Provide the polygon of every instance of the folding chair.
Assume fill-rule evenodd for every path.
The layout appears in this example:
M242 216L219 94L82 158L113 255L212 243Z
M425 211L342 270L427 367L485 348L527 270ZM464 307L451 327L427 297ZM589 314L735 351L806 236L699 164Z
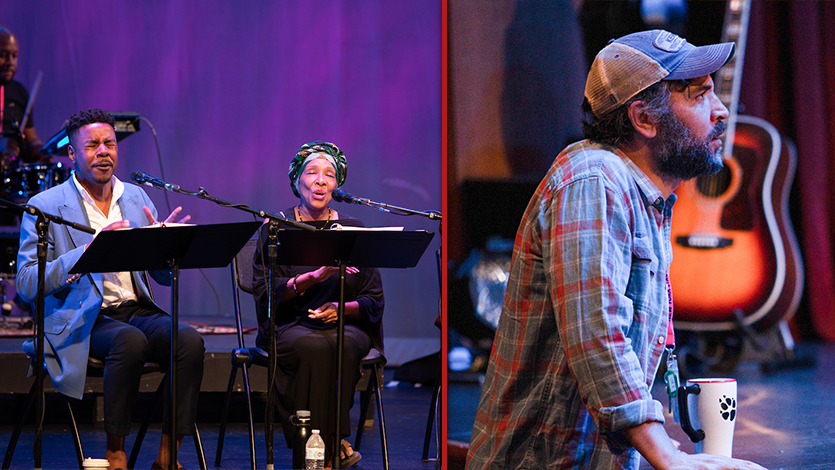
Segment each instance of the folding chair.
M153 410L159 405L163 395L163 390L169 380L167 371L157 388L151 408L145 417L132 447L127 469L133 470L139 451L150 423ZM8 469L18 440L27 416L34 402L36 384L34 381L28 395L27 402L13 431L6 453L2 469ZM84 454L75 418L69 400L65 395L60 394L66 404L71 424L79 470L83 470ZM105 361L91 356L88 358L87 377L103 377ZM200 469L206 470L205 456L198 427L195 422L195 432L193 436ZM160 365L156 363L145 363L143 370L143 375L161 371ZM148 273L142 272L143 277L147 286L151 286Z
M233 297L239 347L233 350L231 355L232 365L219 433L215 465L220 467L229 405L238 370L242 370L247 403L250 444L251 470L256 470L256 458L254 438L254 425L252 413L252 404L248 370L253 365L267 367L269 358L268 352L258 347L246 347L244 343L239 291L252 295L254 291L252 285L252 263L258 240L252 238L236 256L232 263ZM361 395L361 408L359 422L354 447L355 451L359 451L365 422L371 397L376 396L377 409L384 465L384 469L388 470L388 453L381 392L383 381L383 368L386 361L384 355L378 350L373 348L361 362L363 376L357 385ZM366 382L368 376L367 387L359 388Z
M147 413L133 444L128 465L129 470L133 468L152 416L152 412L162 400L163 390L167 383L168 374L166 373L156 391L151 410ZM9 468L21 431L35 399L35 384L34 382L28 394L27 401L12 433L3 464L3 469ZM76 421L68 397L60 393L67 408L71 426L79 469L83 470L83 462L85 457ZM88 360L87 377L102 377L104 370L104 361L90 356ZM195 423L194 442L201 470L206 470L206 463L199 431ZM146 363L142 375L155 372L160 372L160 366L156 363Z

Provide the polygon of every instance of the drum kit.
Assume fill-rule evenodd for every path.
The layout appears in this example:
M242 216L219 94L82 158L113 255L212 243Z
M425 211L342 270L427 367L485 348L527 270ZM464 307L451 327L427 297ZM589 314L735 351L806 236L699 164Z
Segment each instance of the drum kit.
M8 153L1 153L0 158L0 198L19 204L25 203L34 195L64 182L69 176L69 169L62 162L52 163L29 163L17 164L16 158ZM16 289L14 285L17 265L17 256L19 244L19 229L16 225L17 219L10 211L3 211L8 212L3 219L8 219L0 223L0 259L0 315L0 326L7 324L6 318L19 309L21 317L26 307L11 301L11 298L16 297ZM11 223L15 225L5 225Z
M39 71L33 84L22 119L14 126L4 129L1 122L0 127L3 131L0 137L0 198L20 205L36 194L64 181L67 176L62 163L43 162L25 163L18 160L18 155L23 146L25 131L44 73ZM11 216L9 211L4 211L0 217L0 278L3 282L0 288L0 295L5 305L5 280L14 279L16 272L16 261L19 233L19 228L8 224L17 225L17 219ZM42 155L52 158L49 152ZM8 234L3 228L11 230Z
M64 182L68 176L68 170L61 162L55 163L24 163L15 168L12 164L7 166L4 155L2 167L2 184L0 184L0 197L15 202L24 202L36 194Z
M15 156L4 152L0 157L0 198L19 204L27 202L32 196L62 183L69 177L70 170L61 162L51 163L27 163L17 164ZM7 233L0 231L0 256L0 279L13 277L16 270L14 256L9 256L7 238L14 237L15 253L19 231L12 233ZM11 229L15 227L7 227Z

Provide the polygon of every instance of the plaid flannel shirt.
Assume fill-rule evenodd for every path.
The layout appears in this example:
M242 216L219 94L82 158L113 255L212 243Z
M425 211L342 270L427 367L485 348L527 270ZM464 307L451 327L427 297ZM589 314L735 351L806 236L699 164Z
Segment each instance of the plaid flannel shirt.
M640 456L620 431L650 421L664 422L663 405L652 398L650 390L665 346L669 316L667 273L671 259L670 228L674 194L665 200L659 190L633 162L613 147L582 141L569 146L558 156L527 207L517 233L507 288L470 444L467 469L498 468L516 469L569 468L602 469L639 468Z

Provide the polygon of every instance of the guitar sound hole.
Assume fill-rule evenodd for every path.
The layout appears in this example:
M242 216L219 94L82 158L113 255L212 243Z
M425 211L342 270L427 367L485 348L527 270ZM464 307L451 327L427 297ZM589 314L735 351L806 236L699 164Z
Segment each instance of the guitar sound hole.
M730 187L732 180L732 175L730 170L727 165L724 165L720 171L713 175L701 176L696 178L696 186L700 193L706 197L715 198L724 194Z

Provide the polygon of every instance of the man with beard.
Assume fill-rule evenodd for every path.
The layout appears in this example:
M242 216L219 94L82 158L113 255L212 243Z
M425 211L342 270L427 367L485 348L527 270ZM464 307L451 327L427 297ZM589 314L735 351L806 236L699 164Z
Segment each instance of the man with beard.
M763 469L754 463L706 454L691 455L680 451L664 430L663 405L651 396L651 388L665 347L673 348L672 305L668 274L671 257L670 230L675 188L685 179L716 172L722 165L720 138L728 111L715 94L711 77L733 55L734 43L696 47L668 31L655 30L631 34L612 41L598 53L588 74L585 92L585 140L571 145L559 154L529 203L517 233L506 294L470 444L467 469L500 468L529 468L639 469L641 455L656 469Z

